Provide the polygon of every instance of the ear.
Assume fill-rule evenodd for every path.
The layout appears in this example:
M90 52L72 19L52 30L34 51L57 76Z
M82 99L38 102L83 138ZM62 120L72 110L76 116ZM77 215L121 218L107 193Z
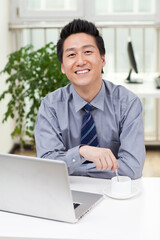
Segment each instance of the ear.
M65 72L63 64L61 64L61 71L64 75L65 73Z
M103 68L106 64L105 55L102 55L101 58L102 62L102 66Z

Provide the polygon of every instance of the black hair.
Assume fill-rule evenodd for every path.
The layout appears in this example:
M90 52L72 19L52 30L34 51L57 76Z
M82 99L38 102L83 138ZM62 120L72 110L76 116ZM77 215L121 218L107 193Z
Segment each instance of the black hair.
M60 62L62 63L63 59L63 48L64 42L66 39L68 37L73 34L80 33L85 33L90 35L94 37L101 56L105 54L105 48L103 39L100 35L98 30L94 24L85 20L78 19L74 19L74 20L66 25L62 30L60 34L60 38L57 43L57 55Z

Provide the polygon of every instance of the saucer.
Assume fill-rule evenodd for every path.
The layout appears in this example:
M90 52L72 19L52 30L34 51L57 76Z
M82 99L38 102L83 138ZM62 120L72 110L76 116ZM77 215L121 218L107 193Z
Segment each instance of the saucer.
M109 197L112 198L121 200L126 199L132 198L139 194L140 193L140 189L134 186L131 187L131 193L129 194L123 195L119 194L115 194L111 192L110 186L107 186L103 191L104 194Z

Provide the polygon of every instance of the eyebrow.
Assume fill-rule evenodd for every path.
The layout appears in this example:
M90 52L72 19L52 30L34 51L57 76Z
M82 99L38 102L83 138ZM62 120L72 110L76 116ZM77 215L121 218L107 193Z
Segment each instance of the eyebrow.
M89 44L90 45L85 45L81 47L82 49L89 48L96 48L94 46ZM77 48L71 47L73 48L68 48L64 51L66 52L73 51Z

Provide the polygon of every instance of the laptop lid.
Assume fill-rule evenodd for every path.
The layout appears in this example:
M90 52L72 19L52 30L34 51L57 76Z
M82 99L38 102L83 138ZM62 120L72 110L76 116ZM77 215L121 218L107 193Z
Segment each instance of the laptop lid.
M70 190L67 168L65 162L57 160L53 160L31 157L9 154L0 154L0 210L33 216L62 221L70 222L74 223L102 198L102 195L83 192L73 191ZM73 205L73 197L75 201Z

